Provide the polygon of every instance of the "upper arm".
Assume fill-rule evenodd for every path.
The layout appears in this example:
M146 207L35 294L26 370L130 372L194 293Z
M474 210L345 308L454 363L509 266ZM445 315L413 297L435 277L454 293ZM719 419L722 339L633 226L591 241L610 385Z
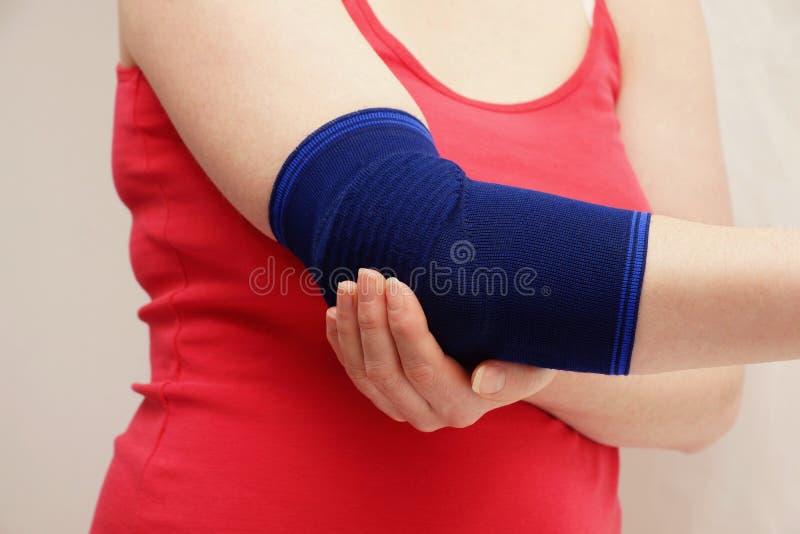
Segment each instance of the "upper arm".
M283 2L230 2L226 0L120 0L120 29L124 48L147 78L187 147L222 193L255 226L271 236L267 211L270 191L283 161L305 136L330 119L358 109L373 107L391 107L404 110L424 120L415 103L362 37L341 3L325 1Z
M710 49L703 14L698 0L607 0L619 37L622 81L617 108L622 138L633 167L655 213L711 224L732 224L732 213L719 129ZM665 401L675 404L675 398L686 398L678 405L683 416L691 423L698 421L715 437L728 428L737 414L743 381L743 367L726 367L629 377L626 386L634 398L651 398L649 402L638 404L651 409ZM696 405L717 406L711 413L720 414L710 421L696 414ZM659 443L667 442L677 436L651 436ZM681 448L687 448L683 436L678 436Z
M617 107L622 137L632 164L655 213L708 223L731 224L731 209L720 138L709 46L702 12L698 0L608 0L620 41L621 71L622 83Z

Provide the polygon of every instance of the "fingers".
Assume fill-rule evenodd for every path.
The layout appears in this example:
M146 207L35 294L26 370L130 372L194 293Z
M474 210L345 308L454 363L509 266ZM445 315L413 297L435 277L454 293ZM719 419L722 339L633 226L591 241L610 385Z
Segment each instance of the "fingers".
M370 269L360 269L358 276L358 326L360 330L364 369L366 375L380 392L391 402L406 419L416 426L426 426L432 418L431 409L428 403L413 387L404 373L400 363L395 343L388 325L385 292L385 279L382 274Z
M485 400L491 400L501 404L508 404L531 396L547 385L555 375L555 371L522 364L492 360L483 363L474 371L471 390L463 386L470 383L454 379L457 374L465 375L463 368L453 360L445 356L436 340L428 328L424 313L418 300L411 289L397 279L391 278L387 281L386 296L389 322L403 367L411 383L429 402L433 408L448 417L459 419L464 412L474 413L481 405L485 411L498 405L486 405Z
M347 373L356 383L366 379L364 368L357 317L357 286L352 281L344 281L337 287L336 325L338 345L341 351L341 362Z
M326 337L334 351L341 365L343 363L338 339L337 322L336 324L337 312L336 307L330 307L326 312Z
M461 427L468 426L473 423L487 411L498 406L475 395L470 386L467 373L459 363L444 354L440 346L428 328L426 318L419 302L411 289L395 278L389 278L386 287L386 297L389 327L393 336L404 372L412 385L428 402L432 408L448 426Z
M326 314L326 331L329 340L347 374L358 390L374 403L376 407L397 421L405 421L405 419L393 405L375 386L367 376L364 366L358 322L356 312L357 301L356 284L350 281L340 283L337 290L337 305L334 313L330 311Z
M358 389L380 409L396 420L407 421L420 430L429 431L448 426L461 428L472 424L490 410L530 397L552 381L555 371L514 363L491 360L482 363L473 373L472 380L458 362L446 356L428 328L424 313L413 291L393 277L387 280L377 271L362 269L359 273L358 284L342 281L337 292L337 307L329 310L326 316L327 336L339 360Z
M472 388L477 394L486 399L512 402L527 398L537 393L551 382L556 374L556 370L535 367L517 363L489 360L480 364L474 371L472 377Z

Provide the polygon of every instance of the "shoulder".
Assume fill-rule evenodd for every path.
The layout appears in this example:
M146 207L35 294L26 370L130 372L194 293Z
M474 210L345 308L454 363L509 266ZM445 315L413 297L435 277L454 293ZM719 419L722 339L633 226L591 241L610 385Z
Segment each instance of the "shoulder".
M278 48L281 53L273 57L283 57L287 46L297 59L319 51L315 47L318 42L341 43L340 47L367 55L359 50L360 35L355 32L352 22L342 4L325 0L306 0L302 2L231 2L215 0L117 0L121 59L133 64L145 62L141 56L152 53L154 48L163 44L164 35L176 45L187 49L196 56L213 54L215 59L222 61L239 59L235 56L243 45L253 49ZM213 49L198 47L207 44L212 35L214 40Z
M619 38L621 54L624 60L645 57L652 60L654 56L667 58L687 54L694 50L707 48L704 15L699 0L671 0L667 2L660 0L605 0Z

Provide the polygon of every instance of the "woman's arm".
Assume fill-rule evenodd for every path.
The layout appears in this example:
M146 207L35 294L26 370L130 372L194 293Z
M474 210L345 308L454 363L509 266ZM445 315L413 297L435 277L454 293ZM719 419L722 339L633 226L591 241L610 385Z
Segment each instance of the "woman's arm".
M404 110L425 121L416 104L362 37L341 3L325 1L284 2L229 2L222 0L119 0L123 60L130 60L141 68L190 151L223 195L258 229L272 237L268 219L268 200L277 173L287 156L307 134L330 119L366 107L391 107Z
M639 373L723 365L732 365L800 357L800 233L796 230L772 229L740 229L699 225L681 221L656 218L651 228L651 244L645 276L632 372ZM650 0L610 0L617 13L629 13L619 27L623 64L623 87L619 103L623 137L635 167L656 213L702 223L730 224L728 192L719 137L709 48L705 32L703 16L698 0L683 0L667 3ZM648 100L647 93L660 95Z
M700 225L674 219L659 218L653 222L651 233L655 243L649 250L650 265L645 275L639 322L631 367L631 373L642 374L684 369L786 360L800 358L800 231L787 229L748 229Z
M619 36L622 67L622 82L617 109L626 150L654 212L693 221L724 225L733 223L719 133L710 52L701 10L696 0L661 2L649 0L607 0ZM552 413L589 437L609 445L663 448L692 451L702 448L719 438L731 427L739 411L744 375L742 366L690 370L619 379L579 373L559 372L551 384L528 401Z
M127 47L152 84L187 144L216 185L253 224L268 233L266 200L276 168L302 135L333 115L370 106L391 106L418 112L410 99L359 38L342 7L323 2L285 8L252 4L232 6L225 2L124 3L130 16L122 15ZM331 248L315 250L323 255L328 251L358 261L362 252L391 262L397 249L353 249L346 236L364 236L369 229L357 225L415 224L408 206L401 204L409 195L393 198L375 198L374 192L387 185L407 193L406 181L415 180L431 189L430 196L414 200L414 206L439 223L446 222L457 237L464 230L480 233L488 249L502 246L492 236L509 234L502 225L513 225L516 250L506 250L494 257L511 268L527 262L534 242L551 247L546 251L556 262L560 261L557 247L579 253L580 263L549 266L549 272L564 275L562 268L578 270L560 289L571 294L593 279L585 270L594 249L607 242L626 243L627 215L613 210L530 191L470 181L458 167L439 158L419 124L392 122L359 130L357 135L379 135L392 130L393 137L375 138L358 149L339 155L341 147L356 146L356 134L325 138L324 150L306 153L310 159L344 157L363 167L364 173L338 168L336 161L323 160L300 167L286 193L289 219L344 229L331 235ZM445 211L430 211L451 201L447 188L461 185L488 203L453 206L458 210L493 210L496 227L481 224L462 229L460 218L444 221ZM335 189L349 194L336 196L336 202L346 202L352 197L369 203L346 205L344 211L325 215L321 212L337 205L326 198L314 199L316 212L301 209L312 204L290 196L314 192L315 180L324 181L347 170ZM615 302L616 275L610 272L608 292L596 308L585 311L576 298L567 303L574 317L563 325L592 324L592 318ZM552 234L546 243L530 232L533 222L552 229L552 223L577 223L581 234ZM550 350L550 357L583 357L583 363L603 368L604 361L591 362L591 355ZM406 242L405 261L427 260L425 251ZM309 246L317 235L304 236L307 225L295 227L294 237L300 246ZM361 148L376 151L389 165L358 159ZM620 259L621 247L614 250L603 248L601 265ZM504 310L513 326L527 329L526 316ZM442 300L447 309L458 311L457 296L449 294ZM407 143L427 144L423 152L402 153ZM538 314L543 308L531 307L518 298L519 310ZM681 266L686 277L700 276L684 262ZM586 240L586 236L609 231L602 240ZM373 209L382 209L380 220L364 214ZM355 209L357 227L345 228ZM659 270L651 264L647 270L669 276L670 270ZM692 359L697 367L707 365L700 357ZM640 225L649 217L630 217ZM689 256L695 252L690 242L685 251ZM650 287L660 287L651 274ZM685 257L677 249L671 259ZM407 169L434 173L430 177ZM298 16L305 22L295 28ZM561 217L567 209L572 218ZM547 323L560 324L550 316ZM313 135L331 134L329 129ZM397 176L382 175L389 170Z

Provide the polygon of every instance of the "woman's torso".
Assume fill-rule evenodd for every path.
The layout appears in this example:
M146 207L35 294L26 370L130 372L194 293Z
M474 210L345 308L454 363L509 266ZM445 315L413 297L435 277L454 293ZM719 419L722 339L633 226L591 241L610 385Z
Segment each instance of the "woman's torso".
M529 531L541 533L619 532L620 514L616 491L618 468L617 450L594 443L533 406L522 402L490 413L469 428L422 433L382 416L351 384L324 340L324 300L305 289L299 261L244 220L213 186L179 138L143 74L137 68L119 68L114 137L114 177L119 194L133 214L130 249L134 273L151 298L138 315L150 326L152 381L133 386L144 398L128 429L115 440L115 453L98 505L94 525L95 532L405 531L410 529L444 531ZM454 33L454 28L435 28L436 12L421 27L404 26L409 46L419 48L420 63L392 36L363 0L344 2L360 31L420 105L442 155L456 161L475 179L512 184L627 208L648 208L620 142L614 104L620 81L615 32L603 2L598 3L591 35L587 27L562 55L571 66L560 80L558 66L545 69L551 76L536 77L537 63L523 68L518 58L508 66L528 72L504 83L469 83L480 78L457 68L443 74L459 91L450 90L421 66L423 56L435 63L436 51L424 44L426 32ZM489 104L479 98L513 102L521 92L497 92L511 83L544 96L517 105ZM508 18L522 24L536 14Z

